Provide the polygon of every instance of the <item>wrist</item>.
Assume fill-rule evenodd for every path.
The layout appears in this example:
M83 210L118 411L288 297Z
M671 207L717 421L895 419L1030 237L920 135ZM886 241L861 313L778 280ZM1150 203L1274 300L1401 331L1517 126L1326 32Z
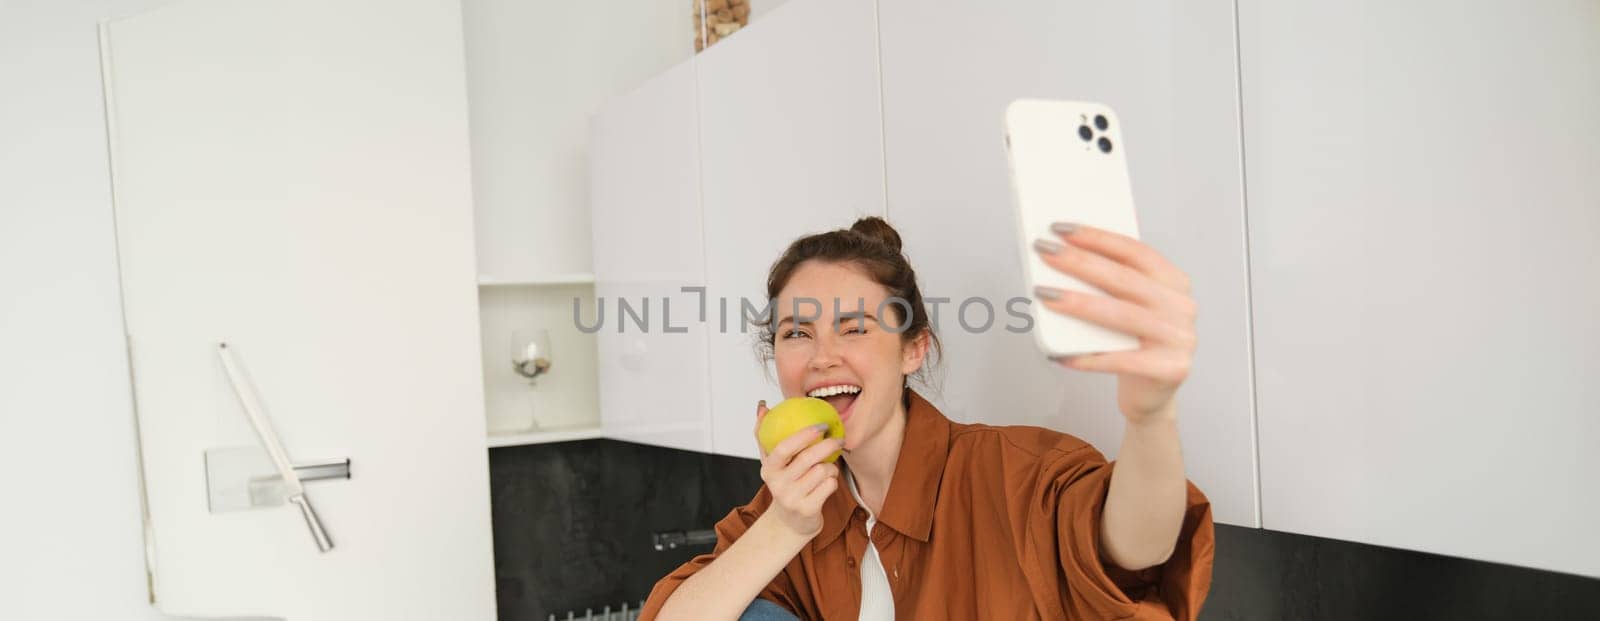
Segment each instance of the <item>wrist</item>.
M1160 428L1176 426L1177 414L1175 402L1170 402L1152 411L1139 413L1125 416L1128 429L1153 428Z
M810 541L815 537L815 532L809 535L797 532L771 511L766 511L751 526L751 531L758 531L760 539L767 542L772 548L783 552L788 557L792 557L796 554Z

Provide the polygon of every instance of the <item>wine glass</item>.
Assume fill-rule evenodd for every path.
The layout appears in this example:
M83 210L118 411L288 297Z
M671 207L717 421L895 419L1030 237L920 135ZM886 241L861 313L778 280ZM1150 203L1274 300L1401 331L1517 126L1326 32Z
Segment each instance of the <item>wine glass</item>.
M530 388L536 389L538 384L537 378L548 373L551 368L551 347L549 333L547 329L534 329L530 330L514 330L511 335L511 359L513 371L523 377L527 378ZM541 428L536 417L531 417L530 431Z
M550 356L551 348L548 330L538 329L536 330L519 330L513 331L511 347L513 370L524 377L528 378L530 386L536 386L536 378L548 372L551 366Z

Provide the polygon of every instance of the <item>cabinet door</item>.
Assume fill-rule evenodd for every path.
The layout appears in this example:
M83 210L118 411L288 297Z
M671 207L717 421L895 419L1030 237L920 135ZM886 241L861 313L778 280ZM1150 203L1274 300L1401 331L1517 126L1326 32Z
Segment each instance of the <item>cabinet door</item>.
M754 458L760 455L753 436L757 400L781 400L771 365L760 362L754 353L755 333L741 331L744 299L759 309L767 308L765 285L768 268L794 239L804 234L849 226L857 217L883 214L883 159L873 3L854 0L805 0L784 4L698 56L706 274L713 323L709 324L710 401L714 424L711 446L716 453ZM726 329L719 320L718 301L726 300Z
M1030 335L1006 330L1026 325L1008 312L1008 302L1032 295L1022 278L1003 142L1003 112L1010 101L1026 97L1090 100L1109 104L1121 117L1142 239L1186 271L1194 281L1200 346L1179 404L1188 475L1210 496L1219 522L1256 525L1241 170L1231 3L1226 1L1102 3L1031 0L1001 3L933 3L910 0L880 0L880 13L889 215L904 234L909 257L923 279L926 296L946 298L937 318L947 352L939 401L953 418L973 422L1039 425L1078 435L1114 458L1125 421L1116 406L1114 376L1063 370L1043 358Z
M146 529L154 602L166 613L184 616L266 616L294 619L494 619L495 607L481 368L477 324L467 118L458 2L213 0L177 3L106 24L103 37L119 256L148 513ZM215 349L229 342L293 462L351 459L351 478L305 484L336 547L320 554L300 514L290 505L215 513L208 510L207 450L258 445ZM244 488L235 478L212 482Z
M1262 2L1240 2L1250 203L1250 254L1255 316L1263 520L1268 528L1600 577L1600 490L1597 486L1600 391L1591 376L1600 363L1600 289L1594 286L1600 259L1600 6L1594 3Z
M683 290L705 286L699 191L700 175L694 61L679 65L604 106L591 120L589 145L591 198L596 297L606 313L597 324L585 313L586 325L598 326L601 419L606 437L697 451L709 450L710 414L707 406L706 327L699 319L701 293Z

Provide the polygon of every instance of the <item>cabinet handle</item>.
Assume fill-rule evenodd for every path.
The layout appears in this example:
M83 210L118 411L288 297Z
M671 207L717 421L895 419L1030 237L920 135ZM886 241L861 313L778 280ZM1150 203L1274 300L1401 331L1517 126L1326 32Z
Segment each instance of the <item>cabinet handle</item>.
M333 545L325 529L306 496L302 493L291 497L287 500L299 507L304 518L320 551L326 552L332 549Z
M217 344L217 353L232 386L261 443L269 455L280 475L288 501L298 506L320 552L326 553L333 548L333 544L324 527L305 495L301 480L272 426L260 406L260 401L250 384L244 380L238 370L234 354L225 341Z

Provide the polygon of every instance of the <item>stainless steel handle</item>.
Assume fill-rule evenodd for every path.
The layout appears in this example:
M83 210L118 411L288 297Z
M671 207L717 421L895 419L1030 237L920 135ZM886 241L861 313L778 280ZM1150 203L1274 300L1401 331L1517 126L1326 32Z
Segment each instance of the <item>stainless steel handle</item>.
M686 531L672 531L652 533L652 545L658 551L676 548L681 545L701 545L717 542L717 535L713 529Z
M287 500L298 505L321 553L331 551L333 545L317 515L306 498L301 480L275 430L267 416L253 387L242 374L233 351L226 342L218 342L216 349L224 371L248 419L279 474L287 494Z
M300 509L303 516L320 551L325 553L333 549L333 544L311 504L304 494L296 494L288 498L289 502L296 504Z

